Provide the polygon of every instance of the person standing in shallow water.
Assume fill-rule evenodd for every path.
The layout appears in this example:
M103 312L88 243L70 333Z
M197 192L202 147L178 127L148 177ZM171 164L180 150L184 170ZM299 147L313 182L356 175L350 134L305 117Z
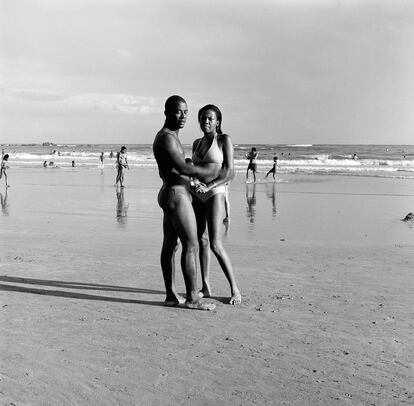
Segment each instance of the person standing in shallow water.
M251 170L253 174L254 182L256 182L256 174L257 166L256 161L258 154L255 147L252 147L251 151L250 152L246 154L246 158L250 161L249 162L246 173L246 181L248 180L249 172L249 170Z
M197 225L200 248L200 262L203 284L200 293L200 297L210 297L211 293L209 276L210 266L210 247L216 257L230 285L231 293L229 304L241 304L241 295L237 285L231 262L222 242L223 232L223 221L226 211L225 207L226 189L226 184L234 178L233 145L229 136L221 131L222 112L215 105L206 105L199 111L198 116L200 127L204 135L193 143L193 151L192 160L195 164L211 170L207 176L201 176L192 188L193 198L193 205L197 220ZM204 235L207 228L208 238Z
M6 155L3 155L0 168L0 180L4 175L6 188L7 188L11 185L8 184L8 178L6 170L10 167L7 166L7 162L9 158L9 154L4 154Z
M273 180L275 180L276 168L278 165L278 157L275 155L273 158L273 162L274 162L272 167L265 176L266 179L272 172L273 177Z
M158 202L163 211L163 243L161 253L161 265L166 291L165 306L175 306L184 303L187 308L202 310L213 310L215 305L202 303L197 291L197 267L196 263L198 250L197 225L194 211L192 205L192 198L189 190L190 184L189 176L196 177L206 176L212 170L193 165L191 160L186 160L183 147L178 137L180 129L184 128L188 112L186 101L180 96L175 95L168 98L165 104L165 121L163 126L157 134L153 143L153 152L158 165L159 173L163 183L158 195ZM175 283L175 255L178 245L178 238L182 245L181 265L186 288L186 300L177 293Z
M125 169L129 169L129 167L127 159L127 148L124 146L122 146L120 152L118 152L117 157L116 166L117 164L117 174L115 186L119 183L121 188L124 188L124 173Z

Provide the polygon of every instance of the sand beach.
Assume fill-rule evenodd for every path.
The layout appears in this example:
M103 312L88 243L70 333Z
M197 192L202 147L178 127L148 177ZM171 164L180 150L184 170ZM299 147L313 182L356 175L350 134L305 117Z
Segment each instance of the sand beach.
M9 172L10 189L6 192L2 184L2 213L0 220L0 395L1 405L412 405L414 401L414 292L414 226L400 220L414 209L413 179L324 175L279 174L276 182L245 183L243 174L238 174L230 188L231 220L225 241L244 299L240 306L228 306L229 288L215 258L212 263L213 312L204 312L163 306L164 288L159 262L162 213L155 200L161 183L154 168L132 168L126 175L126 189L121 193L114 188L114 167L103 168L12 168ZM182 294L185 290L177 257L177 283Z

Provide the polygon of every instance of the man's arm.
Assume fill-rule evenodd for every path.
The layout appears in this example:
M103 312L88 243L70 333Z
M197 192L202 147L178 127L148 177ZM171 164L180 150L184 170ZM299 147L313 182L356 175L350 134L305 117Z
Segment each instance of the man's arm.
M180 147L177 141L173 135L169 134L165 134L161 147L168 156L173 168L179 173L183 175L195 177L202 177L207 176L211 174L211 169L199 166L194 166L193 162L186 162L185 158L182 154Z

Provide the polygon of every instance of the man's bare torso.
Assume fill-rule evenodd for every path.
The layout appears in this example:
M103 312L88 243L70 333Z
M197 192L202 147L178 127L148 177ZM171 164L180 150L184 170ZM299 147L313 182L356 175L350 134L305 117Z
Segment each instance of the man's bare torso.
M176 134L164 126L156 135L153 145L153 152L158 165L160 177L163 179L164 184L169 186L180 185L188 186L189 182L189 177L182 175L174 168L174 162L172 158L172 154L180 154L185 160L185 153L181 143Z

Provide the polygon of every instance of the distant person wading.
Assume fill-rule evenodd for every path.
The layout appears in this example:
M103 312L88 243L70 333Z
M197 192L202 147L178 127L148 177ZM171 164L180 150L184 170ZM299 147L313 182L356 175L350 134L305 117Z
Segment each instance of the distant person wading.
M124 173L125 169L129 169L129 165L127 159L127 148L123 145L121 149L119 152L118 151L116 164L117 168L117 174L115 186L118 186L118 183L121 188L124 188Z
M256 174L257 166L256 161L258 154L255 147L252 147L252 148L250 152L246 154L246 158L250 161L249 162L246 173L246 182L248 179L249 175L249 171L252 171L254 180L255 183L256 181Z

